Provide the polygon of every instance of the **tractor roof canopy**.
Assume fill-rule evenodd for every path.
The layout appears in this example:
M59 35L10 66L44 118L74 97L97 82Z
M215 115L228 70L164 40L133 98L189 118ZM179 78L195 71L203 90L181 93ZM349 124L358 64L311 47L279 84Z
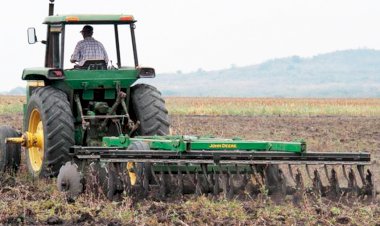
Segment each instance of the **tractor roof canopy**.
M128 24L136 22L133 16L132 15L118 14L69 14L65 15L58 15L50 16L46 17L43 23L46 24L85 24L89 23L94 24Z

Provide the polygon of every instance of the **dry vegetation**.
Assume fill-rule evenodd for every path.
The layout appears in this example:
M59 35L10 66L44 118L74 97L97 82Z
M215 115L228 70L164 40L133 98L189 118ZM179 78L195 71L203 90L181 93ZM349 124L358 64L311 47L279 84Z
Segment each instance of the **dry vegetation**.
M76 225L272 225L380 225L380 207L378 202L365 203L352 200L349 204L343 200L334 203L326 199L302 199L300 203L294 204L292 200L286 198L280 203L276 203L264 195L247 200L215 200L211 197L186 196L181 199L171 198L165 201L153 200L137 200L127 197L120 203L113 203L103 199L95 198L90 194L84 194L74 203L68 203L63 195L56 190L54 179L44 180L32 180L28 175L23 165L19 173L15 178L5 174L0 177L0 224L13 224L40 225L53 224ZM278 99L178 98L166 98L171 117L174 134L183 134L212 135L226 137L240 136L247 139L288 140L303 138L307 141L309 149L317 151L340 150L367 150L378 156L380 152L380 99L374 99ZM22 97L7 97L1 96L0 102L0 124L9 124L20 130L22 125L22 103L26 100Z
M380 116L380 98L366 99L315 99L281 98L277 99L271 98L215 98L213 97L205 98L170 97L166 99L168 109L171 114L180 115L228 115L251 116L276 115L295 116L314 116L319 115L342 116Z

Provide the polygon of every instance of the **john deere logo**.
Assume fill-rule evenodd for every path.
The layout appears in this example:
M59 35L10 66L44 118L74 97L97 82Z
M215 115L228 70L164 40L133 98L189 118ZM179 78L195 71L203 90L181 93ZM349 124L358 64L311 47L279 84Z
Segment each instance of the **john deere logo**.
M236 149L237 147L237 145L235 144L210 144L209 148L218 149Z

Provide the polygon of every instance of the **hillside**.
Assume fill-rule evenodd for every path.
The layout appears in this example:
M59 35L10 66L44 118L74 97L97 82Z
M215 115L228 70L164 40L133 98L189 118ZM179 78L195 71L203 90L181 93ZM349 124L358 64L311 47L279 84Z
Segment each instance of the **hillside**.
M243 97L380 97L380 51L367 49L359 49L357 50L347 50L318 55L310 58L303 58L296 56L285 58L269 60L261 64L242 67L232 67L228 69L212 71L204 71L200 69L194 72L185 74L180 73L172 74L159 74L156 79L142 81L156 86L167 96L220 96Z
M142 79L138 83L146 83L154 85L162 92L164 96L190 96L243 97L349 97L353 98L374 97L380 97L380 51L368 49L357 49L355 50L347 50L318 55L308 58L304 58L297 56L269 60L261 64L242 67L237 67L233 66L227 69L211 71L205 71L201 69L190 73L171 73L158 74L155 79ZM18 87L10 91L2 94L21 95L25 94L25 89Z
M24 87L16 87L6 92L0 92L0 94L5 95L14 95L18 96L25 95L26 91Z

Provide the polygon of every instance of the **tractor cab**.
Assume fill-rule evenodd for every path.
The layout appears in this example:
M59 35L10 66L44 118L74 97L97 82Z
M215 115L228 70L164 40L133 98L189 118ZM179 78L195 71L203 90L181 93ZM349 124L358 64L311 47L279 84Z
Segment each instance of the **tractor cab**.
M45 18L44 22L47 26L47 40L41 42L47 45L46 47L45 67L54 68L71 68L74 66L67 63L73 51L76 43L77 42L82 39L80 35L80 28L85 25L90 25L94 27L95 35L95 39L102 39L101 42L105 41L106 51L111 53L111 62L106 62L106 64L110 63L110 68L114 68L119 69L123 67L138 67L139 63L138 62L135 37L134 31L136 22L132 15L97 15L93 14L89 15L77 14L71 14L69 15L56 15ZM38 41L34 28L28 28L28 41L31 45Z
M47 25L47 39L40 42L46 45L44 67L32 68L25 69L22 76L23 80L34 80L44 81L45 84L59 83L58 80L64 80L70 89L114 88L114 82L120 83L120 87L129 87L139 78L151 78L155 77L155 72L153 68L139 66L136 44L135 33L135 20L133 16L121 14L98 15L94 14L72 14L68 15L51 15L45 18L43 23ZM70 62L71 55L73 54L77 42L84 39L80 33L81 30L84 25L91 25L94 29L94 38L103 44L108 54L109 62L99 61L98 60L85 62L84 66L78 67ZM38 42L35 28L28 28L28 41L30 45ZM88 83L83 87L89 77L93 78L97 81L104 80L104 78L114 79L118 80L110 83L108 79L104 82Z

